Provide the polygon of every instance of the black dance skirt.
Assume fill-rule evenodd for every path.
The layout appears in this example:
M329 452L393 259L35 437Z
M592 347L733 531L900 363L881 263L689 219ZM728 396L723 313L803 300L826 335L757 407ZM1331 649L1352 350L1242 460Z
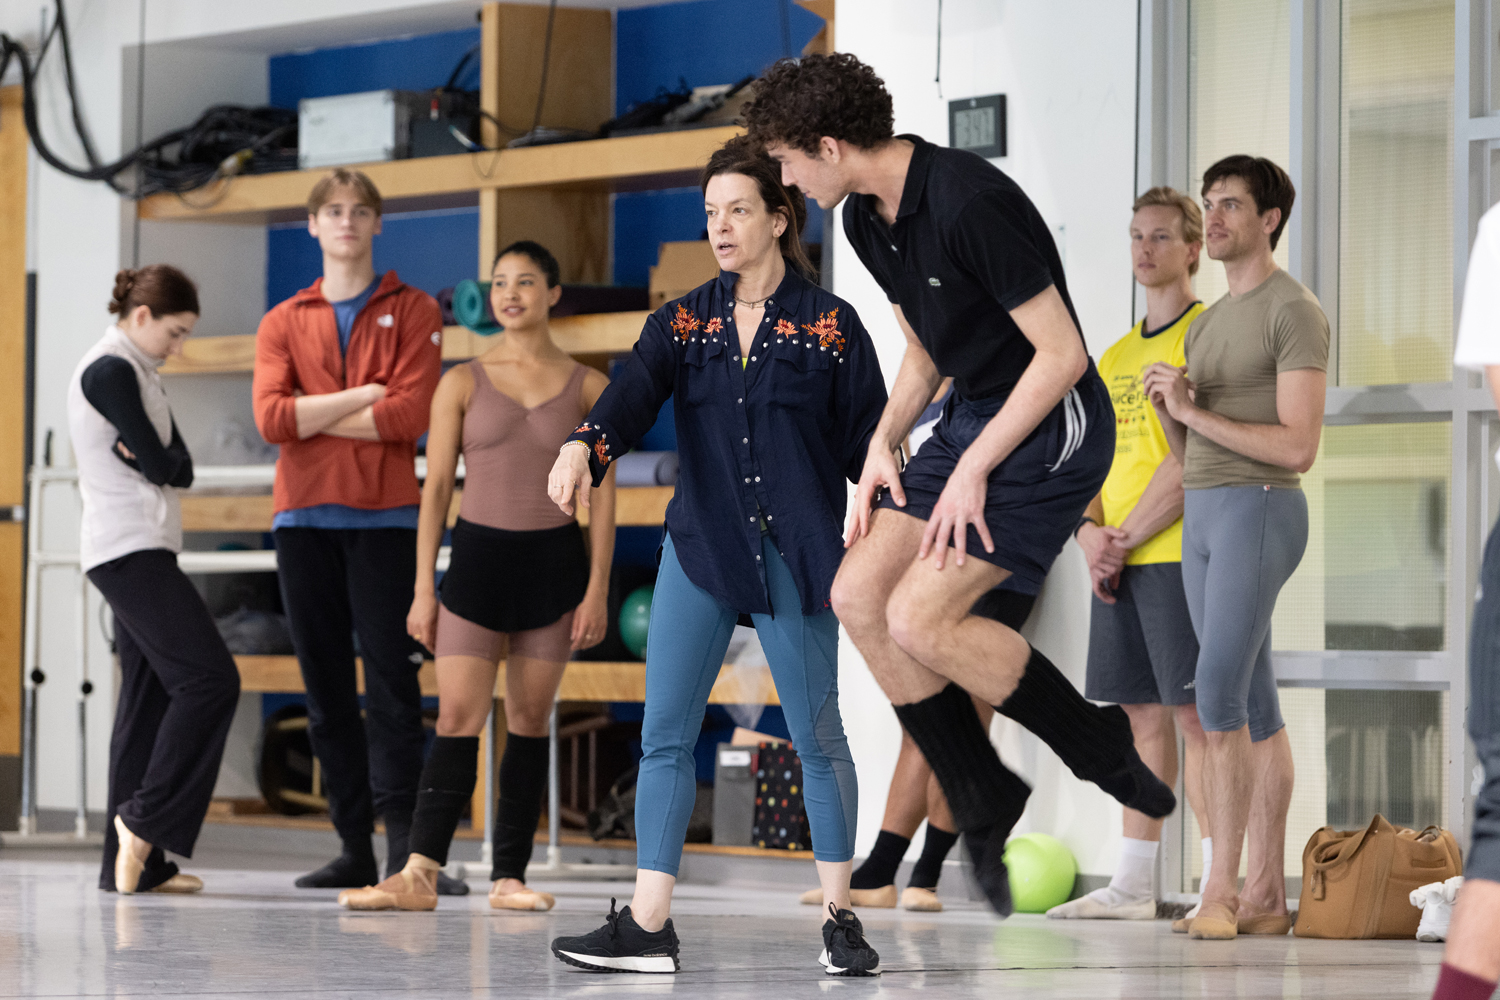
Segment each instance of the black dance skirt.
M439 586L441 601L452 613L496 632L518 632L549 626L579 605L587 588L590 570L589 559L581 529L576 522L537 531L510 531L472 523L459 518L452 530L450 564Z

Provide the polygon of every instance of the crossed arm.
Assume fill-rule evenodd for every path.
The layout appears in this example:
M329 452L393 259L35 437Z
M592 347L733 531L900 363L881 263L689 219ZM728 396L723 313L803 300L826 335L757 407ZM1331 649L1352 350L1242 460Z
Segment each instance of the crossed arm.
M294 401L298 440L304 440L319 433L359 440L380 441L373 417L373 405L385 397L385 387L375 382L332 393L297 396Z

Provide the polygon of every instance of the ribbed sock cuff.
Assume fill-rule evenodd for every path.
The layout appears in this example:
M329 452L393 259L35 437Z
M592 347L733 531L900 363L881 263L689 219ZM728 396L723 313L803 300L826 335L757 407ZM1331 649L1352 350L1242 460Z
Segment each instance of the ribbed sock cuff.
M1496 988L1496 982L1484 979L1443 962L1441 966L1440 976L1432 1000L1489 1000Z
M935 889L940 881L943 864L959 836L956 832L947 831L933 826L930 819L921 856L914 865L909 885L918 888Z
M1010 813L1017 794L1023 799L1028 787L1002 764L966 691L952 683L937 694L922 701L893 707L901 723L923 754L941 784L959 831L977 830L991 826Z
M851 877L850 888L862 890L876 889L893 884L900 864L910 844L910 839L894 832L882 829L869 855Z

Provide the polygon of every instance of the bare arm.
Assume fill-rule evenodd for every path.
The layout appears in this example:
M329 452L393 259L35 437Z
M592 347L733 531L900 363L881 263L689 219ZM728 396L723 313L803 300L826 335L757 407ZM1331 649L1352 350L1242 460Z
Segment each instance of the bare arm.
M427 474L423 487L417 536L417 572L414 589L414 598L407 622L408 632L429 648L433 648L437 610L435 567L455 487L457 462L460 454L463 420L472 391L472 377L466 366L460 365L442 379L432 401L430 426L426 450Z
M327 432L342 420L370 407L385 396L385 386L372 383L332 393L297 396L294 401L297 435L299 440L304 440L317 434Z
M1275 425L1240 422L1198 407L1190 398L1188 382L1179 369L1163 364L1149 366L1143 380L1145 388L1155 402L1158 397L1172 419L1226 448L1252 459L1298 472L1307 472L1315 460L1321 433L1326 393L1326 373L1316 369L1302 369L1280 372L1277 377L1276 401L1278 421Z
M603 640L607 629L609 584L616 536L616 484L615 469L612 463L600 485L589 490L589 535L591 564L589 581L585 595L574 617L571 636L572 649L590 648ZM585 377L580 402L584 415L590 411L608 384L608 379L598 372L591 372Z
M984 515L989 473L1025 439L1058 404L1088 368L1088 357L1079 332L1054 284L1009 313L1036 352L1003 406L961 457L928 522L918 557L923 558L935 548L940 570L951 538L960 566L964 562L968 525L973 525L988 551L995 550Z
M852 517L846 534L845 547L850 546L867 532L875 493L882 488L888 488L898 506L906 505L895 454L908 437L917 420L932 398L942 378L930 356L923 347L898 304L893 304L893 310L908 344L887 403L870 441L853 504Z
M873 438L886 452L894 452L906 440L920 415L933 398L937 388L943 379L929 355L923 347L898 304L893 304L894 313L907 342L907 346L887 404Z
M1157 468L1142 495L1120 526L1125 536L1121 543L1127 548L1135 548L1177 521L1184 512L1184 493L1182 485L1182 465L1175 455L1169 454Z
M1496 402L1497 408L1500 408L1500 366L1487 366L1485 369L1485 374L1491 393L1492 397Z
M374 416L374 405L371 404L341 418L323 430L323 433L333 436L358 440L375 441L381 440Z

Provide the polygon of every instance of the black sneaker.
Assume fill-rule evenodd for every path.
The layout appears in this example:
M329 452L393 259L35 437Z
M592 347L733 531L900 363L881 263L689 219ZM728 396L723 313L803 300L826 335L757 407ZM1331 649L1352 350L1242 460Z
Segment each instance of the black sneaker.
M861 922L851 910L837 910L830 902L828 909L831 915L822 928L824 948L818 959L828 975L856 977L881 975L879 956L864 938Z
M615 907L616 900L612 897L610 911L605 925L591 933L575 937L560 937L553 940L551 948L556 958L565 963L593 972L675 973L680 970L678 941L671 919L667 920L662 930L654 933L645 931L635 922L628 906L617 913Z

